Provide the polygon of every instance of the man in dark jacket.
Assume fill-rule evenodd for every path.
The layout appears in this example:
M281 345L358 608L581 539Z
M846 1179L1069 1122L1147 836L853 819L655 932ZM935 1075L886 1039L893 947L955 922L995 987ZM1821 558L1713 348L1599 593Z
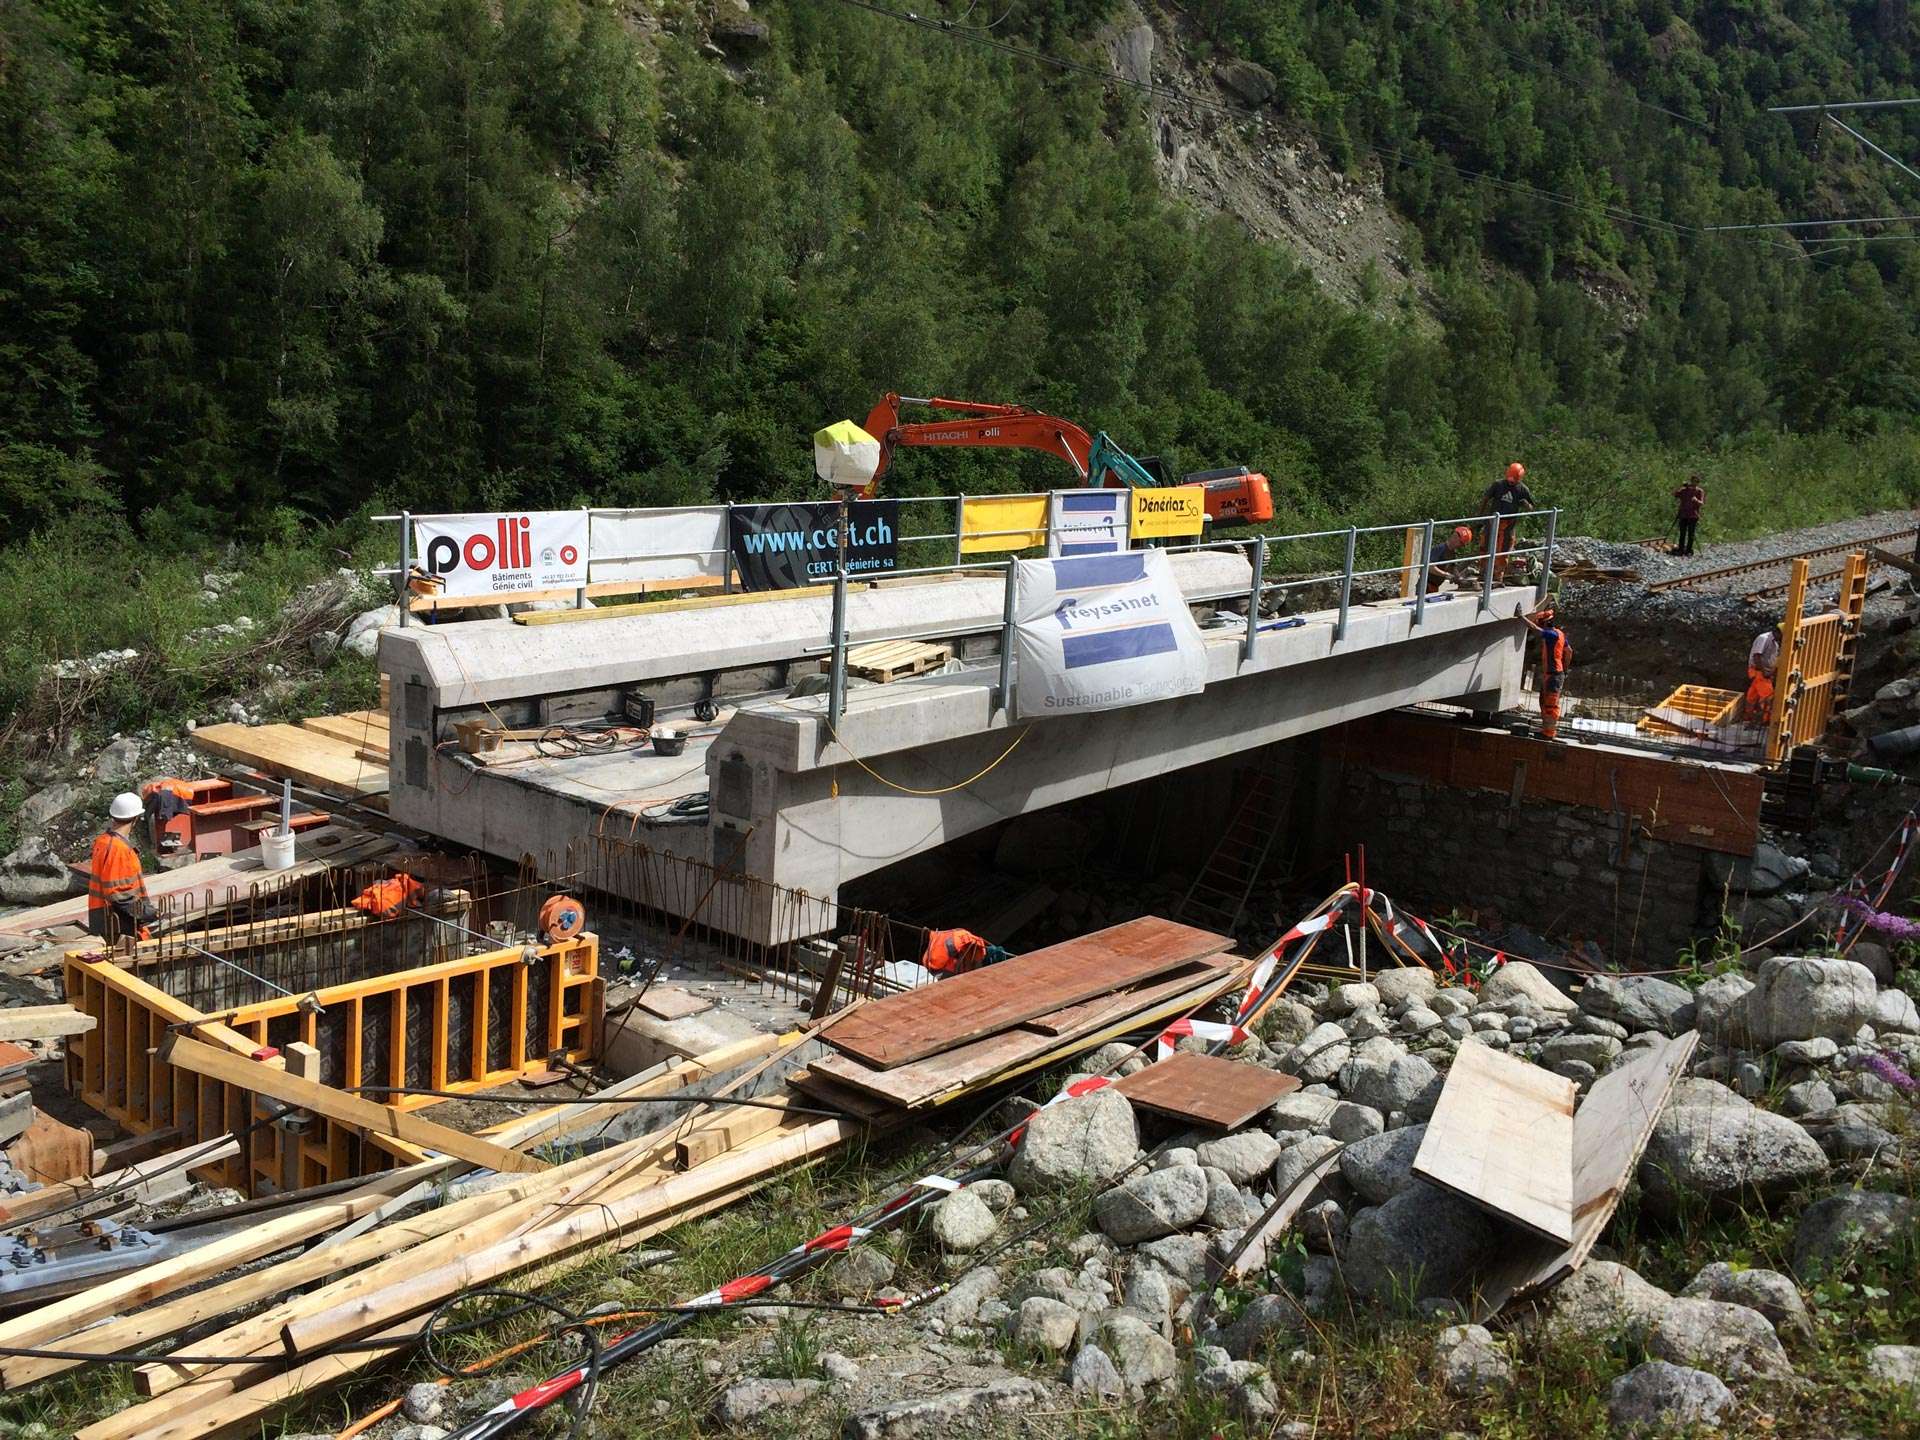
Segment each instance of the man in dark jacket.
M1494 566L1494 577L1497 582L1511 563L1504 558L1511 552L1518 512L1534 509L1534 498L1524 482L1525 467L1517 461L1507 467L1504 477L1491 484L1481 498L1482 512L1499 517L1496 553L1489 556L1489 563Z
M1678 504L1677 518L1677 543L1673 553L1680 556L1692 556L1695 552L1695 537L1704 502L1704 489L1697 474L1692 474L1682 487L1672 493Z

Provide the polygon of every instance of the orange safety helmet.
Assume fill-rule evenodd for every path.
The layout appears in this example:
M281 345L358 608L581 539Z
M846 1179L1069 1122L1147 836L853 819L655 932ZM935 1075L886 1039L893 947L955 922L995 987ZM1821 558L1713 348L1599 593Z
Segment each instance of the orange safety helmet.
M1473 541L1473 533L1469 528L1463 525L1455 528L1452 533L1452 538L1457 545L1470 545Z
M1517 461L1509 464L1505 472L1507 481L1516 481L1525 477L1525 467Z

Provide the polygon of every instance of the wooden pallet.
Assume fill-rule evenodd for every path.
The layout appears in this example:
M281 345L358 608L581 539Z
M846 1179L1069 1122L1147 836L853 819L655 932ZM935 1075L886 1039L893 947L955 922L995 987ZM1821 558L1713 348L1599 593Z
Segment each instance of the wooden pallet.
M201 727L191 736L195 748L350 799L365 800L385 794L388 788L388 771L385 756L358 743L313 729L305 723L249 726L230 724ZM384 747L387 737L384 728L372 732L372 738Z
M847 673L882 684L927 673L945 665L953 656L953 646L913 641L887 641L851 648L847 655Z

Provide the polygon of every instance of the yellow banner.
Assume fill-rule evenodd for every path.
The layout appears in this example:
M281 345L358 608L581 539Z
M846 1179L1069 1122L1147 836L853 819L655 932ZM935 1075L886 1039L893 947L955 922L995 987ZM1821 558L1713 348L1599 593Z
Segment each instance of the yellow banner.
M1048 495L1043 494L966 497L962 505L960 550L962 554L1021 550L1046 545Z
M1131 540L1151 539L1196 535L1200 533L1204 522L1204 490L1198 485L1156 489L1136 488L1130 492L1129 533Z

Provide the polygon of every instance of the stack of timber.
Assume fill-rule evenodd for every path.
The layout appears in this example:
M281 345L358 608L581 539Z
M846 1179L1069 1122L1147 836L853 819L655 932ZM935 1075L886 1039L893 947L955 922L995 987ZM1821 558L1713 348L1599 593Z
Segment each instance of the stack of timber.
M418 1340L437 1306L463 1291L504 1282L533 1288L592 1249L622 1249L743 1197L782 1173L806 1165L864 1130L857 1121L789 1113L783 1102L743 1110L720 1102L806 1041L813 1031L753 1037L691 1059L666 1062L604 1089L579 1106L553 1107L455 1141L421 1130L419 1118L276 1072L270 1085L288 1106L363 1106L355 1120L402 1129L423 1159L357 1184L287 1195L267 1219L105 1279L0 1323L0 1346L99 1354L135 1352L258 1357L252 1364L147 1363L133 1373L141 1400L78 1432L78 1440L178 1440L259 1431L275 1408L366 1372ZM588 1141L634 1097L667 1095L735 1071L741 1072L673 1124L563 1162L537 1158L535 1150L569 1136ZM0 1385L11 1391L82 1367L91 1361L15 1356L0 1360ZM499 1171L494 1187L448 1200L447 1182L474 1167ZM97 1190L110 1176L91 1186L48 1187L37 1214ZM135 1166L135 1177L202 1157L183 1152ZM392 1349L358 1346L372 1340L392 1341Z
M366 710L310 718L295 725L280 723L256 725L222 724L201 727L190 736L196 749L384 811L390 746L389 719L384 710Z
M1249 963L1229 954L1232 938L1157 917L1143 917L903 994L870 1002L829 1027L821 1038L837 1052L814 1061L792 1081L808 1093L875 1119L935 1106L1034 1072L1118 1038L1186 1015L1244 985Z

